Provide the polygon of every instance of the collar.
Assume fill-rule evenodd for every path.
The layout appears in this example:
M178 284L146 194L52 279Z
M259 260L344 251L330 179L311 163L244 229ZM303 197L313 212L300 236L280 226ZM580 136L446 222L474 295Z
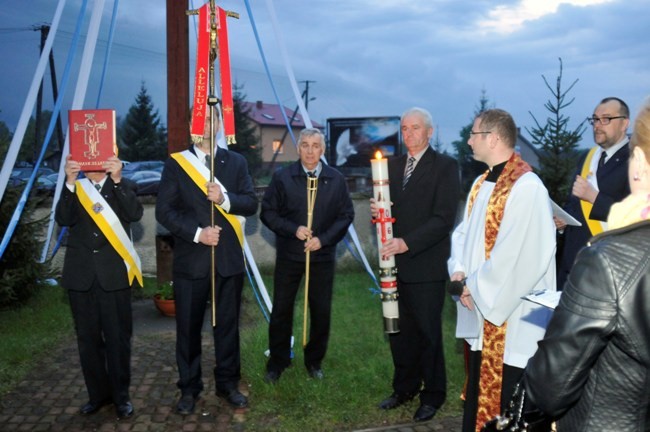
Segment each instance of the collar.
M406 154L406 161L407 159L407 162L410 157L414 157L415 159L414 165L418 165L417 164L420 160L424 154L424 153L430 148L427 146L419 152L414 155L412 155L409 153Z
M314 173L317 178L321 174L322 170L322 162L319 161L318 165L317 166L314 170L308 170L301 162L300 165L306 176L309 171L315 172Z
M496 182L503 171L508 161L503 162L492 167L492 168L486 178L485 181L492 182L496 183Z
M618 143L607 149L603 149L599 147L600 148L600 152L596 155L595 154L594 157L597 161L600 157L600 153L605 152L607 156L605 160L607 161L622 148L628 144L629 143L629 139L626 135L626 137Z

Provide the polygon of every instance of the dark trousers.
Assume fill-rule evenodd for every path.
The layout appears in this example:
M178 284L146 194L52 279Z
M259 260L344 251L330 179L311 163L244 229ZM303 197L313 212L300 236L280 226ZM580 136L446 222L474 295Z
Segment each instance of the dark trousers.
M420 400L422 404L432 405L437 408L444 403L446 396L446 377L443 347L441 315L445 297L445 281L427 283L409 284L398 282L399 324L400 332L389 336L390 344L394 366L393 390L399 394L415 394L420 390Z
M196 397L203 389L201 362L202 347L201 336L207 303L211 296L211 286L210 277L192 280L174 277L174 289L176 308L176 327L177 331L176 348L176 357L179 373L177 385L182 394L190 394ZM241 375L239 323L243 278L243 273L229 277L217 275L215 284L216 296L216 325L212 330L213 334L216 364L214 371L216 390L227 392L237 388ZM207 312L211 315L211 307Z
M96 279L88 292L68 291L69 299L76 332L81 366L90 402L97 403L106 400L112 400L115 405L125 404L129 399L132 323L131 288L115 291L103 291Z
M274 285L273 306L269 328L269 338L270 358L267 365L267 370L281 371L291 364L291 351L290 340L293 328L294 304L301 280L305 272L305 262L300 262L277 259L274 276ZM306 367L313 367L320 368L327 349L330 329L332 294L335 265L334 260L325 262L311 262L308 299L309 307L309 340L304 351L304 362ZM302 335L296 339L301 343Z
M480 375L481 351L469 351L467 388L463 414L463 432L475 432L476 428L476 421L478 406L479 380ZM510 401L516 385L522 377L524 369L504 364L503 369L501 397L500 406L502 414ZM494 416L501 413L495 413Z

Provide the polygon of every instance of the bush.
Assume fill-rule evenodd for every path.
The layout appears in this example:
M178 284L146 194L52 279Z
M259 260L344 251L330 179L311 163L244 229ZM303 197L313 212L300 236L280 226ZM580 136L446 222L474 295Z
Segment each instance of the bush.
M46 279L53 276L49 262L39 263L42 246L42 242L37 234L43 231L47 222L47 218L32 220L31 216L42 199L34 197L26 202L22 216L6 249L0 261L0 309L15 307L25 303L42 285ZM5 234L18 202L22 189L23 188L7 188L0 207L0 232Z

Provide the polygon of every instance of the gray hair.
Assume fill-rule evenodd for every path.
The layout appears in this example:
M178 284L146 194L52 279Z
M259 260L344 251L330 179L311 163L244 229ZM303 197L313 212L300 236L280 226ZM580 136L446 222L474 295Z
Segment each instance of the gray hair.
M321 144L323 151L326 147L324 134L318 129L316 128L305 128L301 130L301 131L298 138L298 143L300 143L304 137L319 136Z
M412 115L417 115L423 120L426 127L429 128L433 128L433 122L432 117L429 111L423 108L416 107L412 107L403 113L400 119L400 124L404 119L406 117Z

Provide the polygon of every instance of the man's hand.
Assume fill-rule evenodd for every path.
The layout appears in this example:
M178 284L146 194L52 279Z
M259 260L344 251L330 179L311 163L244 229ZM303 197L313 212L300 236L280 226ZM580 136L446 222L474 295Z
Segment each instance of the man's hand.
M378 207L375 199L374 198L370 198L370 208L371 216L373 219L378 217L379 213L379 207ZM392 206L393 204L391 201L390 205Z
M578 175L575 180L572 189L572 194L582 200L589 202L593 204L599 192L584 178Z
M553 219L557 230L561 231L564 230L567 225L566 221L555 216L553 216Z
M407 252L409 249L407 245L402 238L393 238L386 241L382 246L380 252L383 259L386 259L397 254L401 254Z
M109 173L111 178L115 184L119 184L122 178L122 174L121 174L123 166L122 162L115 156L111 156L107 161L102 164L102 168L108 173Z
M64 169L66 176L66 183L70 185L74 185L77 178L80 170L80 166L78 162L72 159L69 154L66 158L66 163Z
M207 198L211 201L218 205L221 205L225 199L221 188L219 184L210 182L206 184L207 190Z
M210 246L216 246L218 245L221 228L222 227L216 226L212 227L208 227L202 228L199 237L199 242L205 245Z
M462 305L471 311L475 310L474 309L474 305L471 294L466 285L463 289L463 292L460 297L460 301Z
M305 252L310 251L315 251L320 250L322 246L320 241L318 237L313 237L311 238L305 242Z
M305 226L300 225L296 231L296 237L300 240L308 240L312 235L313 234L311 230L306 227L307 226Z

